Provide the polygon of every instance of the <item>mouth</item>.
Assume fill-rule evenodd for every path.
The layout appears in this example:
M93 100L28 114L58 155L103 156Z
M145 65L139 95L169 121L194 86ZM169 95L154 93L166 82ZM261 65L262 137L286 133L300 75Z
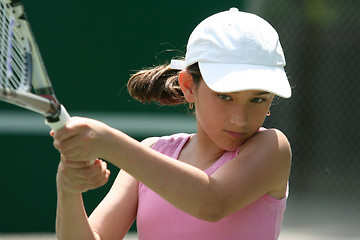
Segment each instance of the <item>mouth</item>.
M241 138L245 136L247 134L240 132L236 132L225 130L226 133L232 137L237 138Z

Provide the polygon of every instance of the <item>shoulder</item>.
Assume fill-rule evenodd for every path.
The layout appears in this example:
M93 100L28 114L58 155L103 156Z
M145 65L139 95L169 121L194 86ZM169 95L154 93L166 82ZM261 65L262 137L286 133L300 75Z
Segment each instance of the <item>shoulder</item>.
M268 129L260 131L247 141L240 150L238 157L245 165L240 166L249 171L254 178L253 181L261 181L260 185L263 185L263 192L266 193L275 198L280 199L286 195L287 184L290 173L292 157L290 144L285 134L277 129Z
M290 144L286 136L283 132L279 130L274 128L268 129L262 128L261 131L259 131L257 135L261 135L262 136L267 138L265 139L272 140L277 140L281 142L282 143L286 144L290 146Z
M283 152L284 154L291 155L291 148L289 140L283 132L277 129L262 129L264 130L258 132L254 137L254 140L259 143L266 143L267 146L271 147L280 152Z
M256 167L258 169L263 168L265 173L273 174L278 177L283 176L284 178L283 180L287 179L289 174L291 164L292 156L290 143L284 133L277 129L264 129L256 134L245 142L239 150L238 158L245 160L251 160L251 165Z
M291 152L290 142L288 140L285 134L279 130L277 129L269 129L261 128L260 131L246 141L240 149L240 151L250 147L255 147L259 149L264 148L275 148L280 151L287 151Z

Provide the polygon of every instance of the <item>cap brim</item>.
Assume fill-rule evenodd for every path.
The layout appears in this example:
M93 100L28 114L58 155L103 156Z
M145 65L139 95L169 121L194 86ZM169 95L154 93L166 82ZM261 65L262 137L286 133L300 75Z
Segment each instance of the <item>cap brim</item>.
M200 71L205 82L209 88L216 92L220 92L224 93L229 92L235 92L247 90L259 90L269 92L281 97L286 98L291 97L291 89L285 72L283 67L272 67L259 65L245 64L232 64L209 62L199 62Z

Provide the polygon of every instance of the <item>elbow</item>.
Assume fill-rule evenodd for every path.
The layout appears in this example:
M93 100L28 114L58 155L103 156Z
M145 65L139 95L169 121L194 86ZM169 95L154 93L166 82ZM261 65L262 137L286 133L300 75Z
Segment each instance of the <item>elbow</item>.
M214 223L219 221L226 217L232 213L234 209L229 199L231 199L231 196L227 197L225 194L218 190L220 188L209 188L206 192L201 199L198 199L197 204L193 204L192 206L196 206L193 216L201 220Z
M208 216L204 219L201 219L208 222L215 223L221 220L223 217L222 217L215 215L211 215L213 216Z
M212 213L208 212L210 213L203 214L198 216L198 218L205 221L214 223L219 221L225 217L223 214Z
M208 222L212 222L214 223L219 221L228 215L225 207L224 208L224 204L220 204L208 205L204 204L197 210L199 210L196 215L197 218Z

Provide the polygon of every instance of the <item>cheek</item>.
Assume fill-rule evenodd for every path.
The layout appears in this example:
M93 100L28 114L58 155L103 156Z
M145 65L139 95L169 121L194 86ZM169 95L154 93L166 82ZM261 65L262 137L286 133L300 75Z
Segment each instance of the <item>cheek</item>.
M252 116L252 122L257 123L257 125L262 125L266 118L266 114L268 113L269 109L266 107L262 108L260 108L253 111Z
M205 101L197 104L200 104L195 108L196 110L196 117L198 122L205 131L209 132L213 132L222 127L220 126L226 121L225 117L223 113L223 109L219 109L219 107L215 104L214 104L209 100L210 101Z
M213 121L217 119L221 119L221 118L224 114L224 108L218 103L217 99L213 99L215 98L211 96L206 96L201 99L201 101L198 101L196 110L197 110L197 115L206 121Z
M205 109L203 108L200 107L196 108L196 117L198 121L200 121L203 126L207 125L212 126L214 125L217 120L217 116L216 116L214 108L209 108Z

